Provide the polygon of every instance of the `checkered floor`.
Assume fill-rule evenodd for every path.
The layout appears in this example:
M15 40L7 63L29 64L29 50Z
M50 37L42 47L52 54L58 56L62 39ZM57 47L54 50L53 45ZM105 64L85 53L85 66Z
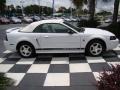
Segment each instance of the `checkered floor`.
M120 49L119 47L115 49L115 50L107 52L101 57L90 57L86 56L83 54L58 54L54 55L46 54L42 55L42 54L36 56L36 58L30 58L28 59L22 58L16 53L11 53L10 51L6 50L0 58L0 72L5 73L6 76L15 80L15 86L45 86L43 87L50 86L69 86L88 85L96 85L98 79L99 73L103 71L103 69L111 69L110 64L117 65L115 64L120 64Z

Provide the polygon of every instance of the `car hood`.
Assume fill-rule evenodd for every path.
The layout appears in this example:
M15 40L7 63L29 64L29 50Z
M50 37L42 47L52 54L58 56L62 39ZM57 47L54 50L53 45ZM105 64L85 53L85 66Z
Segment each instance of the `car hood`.
M101 35L114 36L114 34L106 30L99 29L95 28L85 28L84 34L85 33L86 34L90 34Z

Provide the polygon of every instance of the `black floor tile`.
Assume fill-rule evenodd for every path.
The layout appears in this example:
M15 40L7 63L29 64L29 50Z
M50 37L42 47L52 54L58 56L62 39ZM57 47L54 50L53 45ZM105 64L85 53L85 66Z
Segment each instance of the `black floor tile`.
M15 65L8 71L11 73L26 73L30 67L32 65Z
M50 64L50 63L52 59L53 58L42 57L40 58L36 58L36 61L35 59L34 64Z
M9 58L22 58L19 54L18 52L15 52L8 57Z
M6 54L2 53L0 53L0 58L4 58L3 57L5 58Z
M69 73L69 65L63 64L51 64L49 68L48 73Z
M95 72L100 72L104 70L110 70L112 68L106 63L91 63L89 64L90 66L92 71Z
M35 74L26 74L23 79L19 85L20 86L24 87L25 86L29 86L27 87L31 86L30 87L32 86L33 87L37 86L35 87L39 86L43 86L46 76L46 74L39 74L33 73Z
M3 64L16 64L16 62L17 62L21 59L19 58L8 58L1 63Z
M106 58L104 56L104 60L106 60L108 62L120 62L120 58L116 57L112 57Z
M70 76L70 86L83 85L96 85L97 82L96 81L92 72L86 72L84 73L71 73Z
M87 60L69 60L70 65L72 63L87 63Z
M105 58L113 57L117 57L117 53L114 51L113 50L105 52L102 56Z
M83 85L81 86L71 86L69 90L98 90L97 87L98 86L92 85Z
M7 53L9 54L4 53L4 57L2 58L9 58L9 56L10 56L14 53Z
M86 60L86 58L84 54L70 54L69 56L69 60Z

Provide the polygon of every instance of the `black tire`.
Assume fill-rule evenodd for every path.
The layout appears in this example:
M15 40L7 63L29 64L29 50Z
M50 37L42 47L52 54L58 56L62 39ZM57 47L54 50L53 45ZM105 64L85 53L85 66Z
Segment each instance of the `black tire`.
M90 42L89 42L86 47L85 52L87 55L95 57L98 56L100 56L105 52L106 48L105 43L102 41L98 40L94 40ZM96 54L93 54L91 50L92 46L92 45L96 44L97 42L100 46L101 44L102 50L98 52L100 53Z
M27 42L23 42L25 43L21 43L19 44L17 49L19 54L21 54L19 55L25 58L33 57L35 54L35 49L32 44L31 44ZM21 49L23 46L27 46L31 48L30 49L31 53L30 54L25 56L25 55L22 54Z

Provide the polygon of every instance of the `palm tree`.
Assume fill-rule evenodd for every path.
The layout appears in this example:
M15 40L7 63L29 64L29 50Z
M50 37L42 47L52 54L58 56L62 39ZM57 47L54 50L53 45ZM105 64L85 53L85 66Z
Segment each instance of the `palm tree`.
M77 8L78 10L82 5L83 3L87 4L88 2L89 6L89 12L90 14L89 19L92 20L94 19L95 9L96 0L71 0L73 3Z
M79 9L80 11L84 0L71 0L71 1L76 7L76 12L78 16L79 11Z
M114 7L113 18L112 23L116 23L117 21L118 13L120 0L115 0L114 3ZM110 0L103 0L103 2L108 2L112 0Z
M6 0L0 0L0 14L3 14L5 9Z
M114 8L113 17L113 21L111 22L116 23L117 21L117 19L119 7L120 0L115 0L114 3ZM103 2L108 2L112 0L110 0L103 0Z
M6 77L4 74L0 73L0 90L7 90L5 89L9 86L14 86L12 85L16 82L15 81L11 79Z
M84 0L71 0L76 7L77 9L81 6L82 6Z
M119 7L120 0L115 0L114 4L114 8L113 19L112 23L117 23L117 20Z
M95 6L96 2L96 0L89 0L89 12L90 14L89 18L90 20L94 20L95 8L96 4Z

